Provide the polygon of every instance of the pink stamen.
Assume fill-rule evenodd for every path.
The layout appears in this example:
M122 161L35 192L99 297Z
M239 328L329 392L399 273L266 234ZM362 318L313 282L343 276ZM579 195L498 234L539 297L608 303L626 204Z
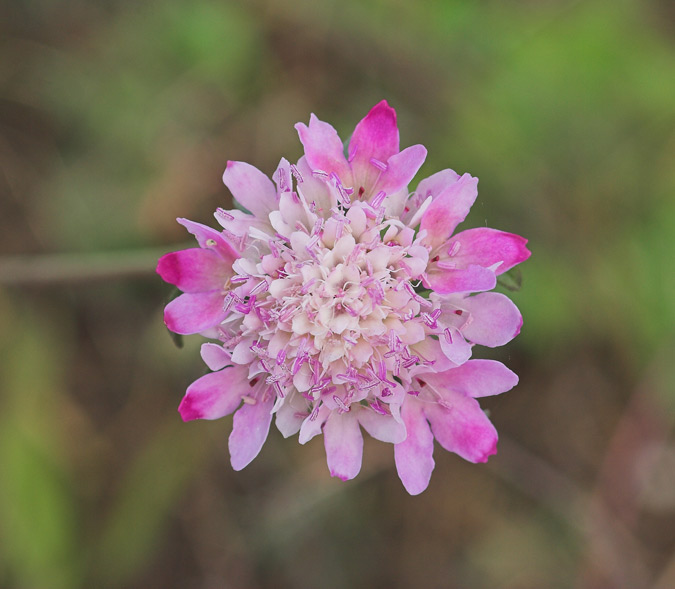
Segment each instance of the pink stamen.
M383 172L386 171L388 166L383 162L375 158L370 158L369 163Z
M442 269L449 270L453 270L457 268L457 266L455 263L446 261L437 261L437 266Z
M343 412L347 412L350 411L350 407L346 405L340 397L336 395L333 395L333 399Z
M316 282L317 280L316 278L312 278L302 286L301 290L301 294L307 294L311 288Z
M372 200L370 204L374 209L378 209L382 204L387 194L383 191L379 191L375 197Z
M358 144L355 144L350 146L348 157L348 162L351 163L354 159L358 151Z
M292 174L295 178L298 184L303 182L303 178L296 166L296 165L292 164L291 163L290 168Z
M277 355L276 358L277 365L281 365L284 363L286 356L286 351L284 350L280 350Z
M451 344L453 343L453 339L452 334L449 328L445 328L443 333L444 333L445 338L448 343Z
M216 211L216 214L220 217L228 221L230 221L234 220L234 216L229 213L223 209L219 207Z
M257 284L250 292L249 294L254 296L262 292L268 288L268 284L266 280L263 280Z
M461 244L459 241L455 241L451 246L451 247L448 252L448 256L452 257L452 256L456 255L459 251L461 246Z

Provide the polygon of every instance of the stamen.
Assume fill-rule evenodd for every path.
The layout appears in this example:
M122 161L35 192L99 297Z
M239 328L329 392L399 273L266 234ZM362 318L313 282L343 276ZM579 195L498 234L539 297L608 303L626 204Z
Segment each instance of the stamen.
M387 170L387 164L375 158L370 158L369 162L371 162L369 163L383 172Z
M354 159L358 151L358 144L352 144L354 145L350 145L348 156L348 162L351 163Z
M229 213L223 209L219 207L216 210L216 214L220 217L228 221L230 221L234 220L234 216Z
M298 184L303 182L303 178L296 166L296 165L292 164L291 163L290 168L292 174L295 178Z
M459 251L460 250L461 244L459 241L455 241L451 246L448 252L448 256L452 257L452 256L456 255Z
M246 396L242 396L242 401L246 404L252 405L256 405L257 404L257 400L255 398L248 396L244 395Z
M317 280L316 278L312 278L302 286L301 290L301 294L307 294L313 285L314 284L315 284Z
M250 292L249 294L254 296L262 292L268 288L268 285L267 281L263 279L263 280L256 285Z
M333 395L333 399L343 412L348 412L350 411L350 407L346 405L340 397L336 395Z
M278 353L276 357L276 359L277 365L281 365L284 363L286 356L286 351L282 349Z
M443 333L444 333L445 338L448 343L451 344L453 343L453 339L452 334L449 328L445 328Z
M437 261L437 266L442 269L449 270L453 270L457 268L457 266L455 263L446 261Z
M382 204L387 194L383 191L379 191L375 197L371 200L370 204L374 209L378 209Z

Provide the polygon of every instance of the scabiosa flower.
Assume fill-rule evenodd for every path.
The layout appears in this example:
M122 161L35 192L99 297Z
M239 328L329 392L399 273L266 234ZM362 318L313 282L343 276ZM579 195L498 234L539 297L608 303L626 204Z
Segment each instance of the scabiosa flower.
M426 149L419 144L400 150L395 111L383 100L356 126L346 152L335 128L311 115L309 125L296 125L305 153L295 165L282 158L272 180L248 163L228 161L223 180L242 210L216 210L220 231L179 218L201 247L168 254L159 260L158 273L185 293L166 306L165 321L169 329L180 334L200 333L213 341L202 344L202 358L212 371L191 384L179 408L183 420L214 419L234 413L229 445L233 469L241 470L256 457L267 437L272 418L285 438L297 433L301 444L323 433L329 471L344 480L356 477L362 465L363 430L380 441L394 444L397 470L406 489L413 495L426 489L434 466L432 441L472 462L485 461L495 450L498 434L475 399L509 390L517 383L517 376L496 360L470 360L473 345L502 346L518 334L523 319L507 296L491 292L499 275L529 257L523 237L483 227L454 233L477 197L477 179L447 169L423 179L411 193L408 186L426 157Z

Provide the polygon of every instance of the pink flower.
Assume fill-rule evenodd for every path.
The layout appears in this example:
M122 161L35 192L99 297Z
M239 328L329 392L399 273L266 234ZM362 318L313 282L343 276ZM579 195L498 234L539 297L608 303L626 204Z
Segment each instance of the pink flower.
M183 420L215 419L235 412L229 444L233 469L242 469L259 454L273 418L284 437L298 433L301 444L322 433L330 472L344 480L356 477L362 464L363 430L380 441L394 444L397 469L406 489L414 495L427 487L433 466L433 437L446 449L477 463L494 453L498 435L475 398L504 392L515 385L518 377L497 361L470 360L473 345L502 346L518 334L523 319L514 304L503 294L483 292L495 288L497 275L530 257L523 237L482 227L455 233L477 196L477 179L447 169L422 180L411 194L408 187L427 155L421 144L400 151L395 111L383 100L356 126L345 155L342 142L334 128L311 115L309 126L296 124L306 154L294 165L282 158L273 180L245 162L229 162L222 178L243 210L216 211L222 232L181 219L202 247L173 253L160 258L158 274L185 292L165 308L165 324L176 333L201 333L212 340L202 345L202 357L212 372L191 384L179 408Z

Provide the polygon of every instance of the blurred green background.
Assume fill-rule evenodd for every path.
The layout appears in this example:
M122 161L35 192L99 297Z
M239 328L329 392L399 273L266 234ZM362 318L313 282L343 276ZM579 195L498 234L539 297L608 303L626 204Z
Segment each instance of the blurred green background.
M0 8L0 587L9 589L446 587L453 588L673 588L675 576L675 8L665 0L518 1L401 0L103 1L8 0ZM523 289L512 295L526 318L521 337L496 354L522 377L517 389L484 403L500 433L500 452L486 465L472 465L437 448L435 472L427 492L409 497L395 475L392 447L368 440L363 472L348 484L329 478L320 437L303 447L273 430L260 456L240 474L231 471L226 446L232 420L183 424L175 410L188 384L203 373L196 336L177 350L160 319L170 289L153 273L157 256L189 242L176 216L213 224L212 210L232 203L220 179L227 160L245 160L271 175L281 155L295 161L302 150L292 125L314 112L346 137L369 108L384 97L397 109L403 146L423 142L430 152L420 177L448 167L480 177L479 198L465 226L486 225L528 236L534 256L522 267Z

